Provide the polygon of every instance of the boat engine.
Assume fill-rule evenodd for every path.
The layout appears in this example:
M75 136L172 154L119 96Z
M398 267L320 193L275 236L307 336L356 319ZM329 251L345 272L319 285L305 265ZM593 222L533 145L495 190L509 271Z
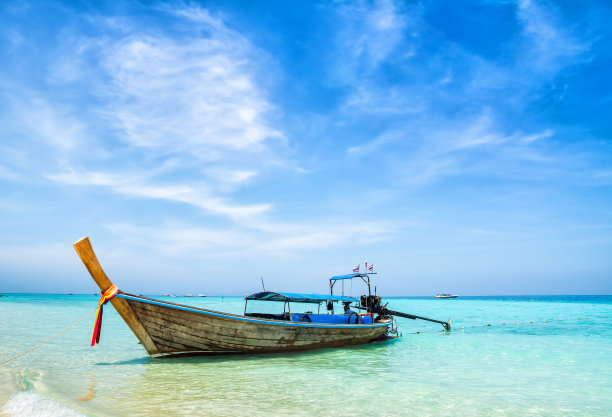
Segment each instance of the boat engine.
M361 298L361 306L366 308L368 312L372 313L375 312L381 308L381 304L382 300L380 296L372 295L362 295Z
M380 296L372 295L361 295L361 309L365 309L369 313L375 313L379 315L379 317L384 317L397 316L414 320L418 319L438 323L444 326L445 330L450 331L451 321L445 322L415 315L404 313L388 309L386 304L382 305L382 300Z

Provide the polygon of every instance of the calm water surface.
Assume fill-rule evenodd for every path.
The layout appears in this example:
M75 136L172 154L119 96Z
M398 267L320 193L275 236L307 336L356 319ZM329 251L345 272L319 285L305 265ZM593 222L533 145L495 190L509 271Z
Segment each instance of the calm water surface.
M0 368L0 415L29 416L201 415L223 416L262 415L454 415L612 416L612 296L536 296L532 297L462 297L451 300L435 300L428 298L390 298L389 308L444 320L453 318L453 333L441 333L440 325L397 319L403 337L394 341L357 347L277 355L151 359L110 305L105 310L101 343L93 348L89 346L94 315L50 343ZM9 295L0 298L0 362L37 344L63 330L97 305L97 295ZM171 301L242 314L243 299L230 297L186 298L176 297Z

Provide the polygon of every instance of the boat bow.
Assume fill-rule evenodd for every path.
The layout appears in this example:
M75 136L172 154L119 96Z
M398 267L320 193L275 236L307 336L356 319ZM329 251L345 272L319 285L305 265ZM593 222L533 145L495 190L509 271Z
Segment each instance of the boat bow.
M99 262L88 237L84 237L73 245L81 260L100 289L102 294L106 293L114 284L110 280L104 271ZM114 297L109 301L127 324L149 354L154 355L160 353L156 345L149 334L143 326L130 306L125 299L118 297ZM118 290L119 295L124 293L120 290Z

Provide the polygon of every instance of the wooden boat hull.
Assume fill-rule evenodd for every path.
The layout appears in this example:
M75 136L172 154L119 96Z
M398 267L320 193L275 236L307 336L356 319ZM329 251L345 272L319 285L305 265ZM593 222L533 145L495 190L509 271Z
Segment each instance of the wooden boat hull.
M191 353L206 354L266 353L294 351L331 347L338 347L363 344L386 338L392 320L388 319L369 324L349 324L307 323L242 316L182 305L119 292L110 301L150 355L170 355ZM103 294L113 286L100 265L88 238L84 238L72 245Z
M125 299L153 341L160 354L172 354L195 353L208 354L229 353L265 353L294 351L330 347L337 347L364 344L385 338L392 321L386 320L369 325L361 324L344 325L334 324L304 323L265 319L235 315L159 301L125 294L119 296Z

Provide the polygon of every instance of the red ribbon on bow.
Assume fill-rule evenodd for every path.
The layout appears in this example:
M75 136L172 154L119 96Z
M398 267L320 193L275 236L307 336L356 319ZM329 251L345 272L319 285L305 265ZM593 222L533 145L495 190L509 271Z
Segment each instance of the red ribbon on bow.
M91 346L93 346L98 343L100 339L102 322L103 308L104 304L105 304L117 295L118 289L114 284L103 293L99 301L96 315L94 328L92 337Z

